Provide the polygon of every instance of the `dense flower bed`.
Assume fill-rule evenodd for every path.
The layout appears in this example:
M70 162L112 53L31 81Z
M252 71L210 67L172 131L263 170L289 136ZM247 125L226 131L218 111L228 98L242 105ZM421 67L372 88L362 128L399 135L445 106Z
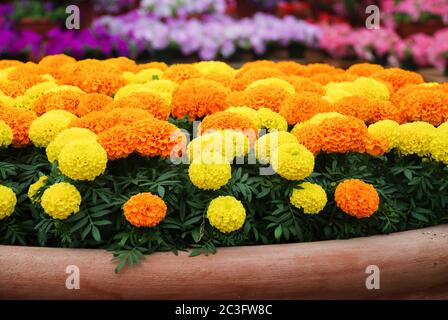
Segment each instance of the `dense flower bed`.
M79 61L64 55L46 56L37 64L6 60L0 61L0 243L45 246L106 248L113 251L120 270L126 262L134 264L146 253L193 248L192 255L215 252L216 247L347 238L418 228L447 222L448 108L448 88L446 84L428 83L417 73L370 64L356 64L345 70L324 64L301 65L295 62L253 61L236 70L226 63L214 61L170 66L160 62L138 64L127 58Z

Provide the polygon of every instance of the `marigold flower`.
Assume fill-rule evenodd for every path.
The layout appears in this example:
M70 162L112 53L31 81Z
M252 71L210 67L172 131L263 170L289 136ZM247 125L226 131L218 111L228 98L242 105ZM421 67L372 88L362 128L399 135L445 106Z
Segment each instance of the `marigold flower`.
M250 61L243 64L239 70L237 70L237 77L242 77L247 71L257 69L265 68L278 69L278 66L276 62L269 60L257 60L253 61Z
M71 128L63 131L58 134L48 145L46 149L46 153L48 160L52 163L58 159L60 153L64 146L73 141L81 140L86 139L91 139L92 141L96 141L97 135L93 132L87 129L79 128Z
M332 74L341 74L345 72L344 70L325 63L312 63L304 66L305 67L302 73L303 74L297 74L297 75L306 77L310 78L315 75L323 73Z
M384 70L384 67L380 65L376 64L366 63L358 63L350 66L346 71L346 73L355 75L361 77L368 77L374 73L378 71L380 71Z
M129 107L136 108L140 108L145 110L152 114L156 118L162 120L168 120L171 110L167 103L160 95L154 93L146 92L133 92L129 96L116 100L114 107L123 108Z
M243 104L254 109L268 108L276 112L278 112L286 100L292 95L289 90L285 90L284 86L279 85L274 82L271 84L265 84L267 83L258 84L255 86L248 86L244 91L242 98Z
M290 203L294 205L297 209L302 209L304 214L317 214L323 210L327 203L327 196L325 190L319 185L309 182L305 182L300 184L298 188L293 189L290 198Z
M131 72L138 72L138 67L135 61L126 57L118 57L114 58L110 58L103 61L106 63L111 64L117 67L121 72L126 72L124 71Z
M13 133L11 129L4 121L0 120L0 149L3 148L7 148L12 143L13 139Z
M40 203L40 198L37 197L37 193L46 185L48 181L48 177L46 176L40 176L38 180L35 183L31 184L28 190L28 197L34 205L34 203Z
M429 151L431 155L432 159L443 163L448 166L448 130L437 130L434 135L429 147Z
M224 111L239 114L248 118L251 119L257 128L261 128L261 120L259 117L257 110L254 109L246 106L233 106L228 108Z
M184 82L176 90L173 95L172 110L172 115L175 117L180 119L187 115L188 115L190 120L203 117L224 110L228 107L227 96L229 94L230 90L219 83L213 81L202 79L192 79Z
M301 76L306 73L306 66L301 64L294 61L281 61L277 63L276 67L288 75Z
M0 220L1 220L7 217L11 216L15 209L15 207L17 203L17 199L16 195L12 189L8 187L1 185L0 186Z
M5 69L22 65L25 64L21 61L15 60L3 59L5 60L0 60L0 69Z
M123 206L124 215L127 221L133 225L137 227L153 227L157 225L165 218L167 210L167 206L165 202L160 197L148 192L140 193L131 197Z
M268 108L261 108L257 110L258 119L259 117L261 124L261 128L266 128L269 132L272 131L287 131L288 129L288 124L285 118L284 117Z
M406 85L411 84L419 84L425 82L422 76L416 72L408 71L398 68L391 68L374 72L370 77L377 80L384 81L392 85L393 92Z
M228 106L233 107L241 106L244 105L244 101L243 98L244 92L242 91L233 91L229 92L226 99L227 101Z
M208 132L212 132L216 130L224 130L229 129L238 130L244 133L248 137L251 144L255 141L258 135L258 130L252 120L244 116L230 112L224 111L222 112L217 112L204 118L199 128L199 134L201 135Z
M175 64L170 66L165 70L164 71L163 75L163 79L171 80L175 82L180 84L185 81L191 79L196 78L200 78L201 74L194 66L187 64Z
M255 144L255 155L258 160L262 163L269 163L272 152L280 146L284 144L291 143L298 143L297 138L293 134L283 131L275 131L264 135L257 140Z
M45 78L39 73L43 71L35 65L26 63L17 67L8 74L7 80L12 81L16 81L20 83L27 89L28 89L39 83L49 80Z
M56 54L54 55L49 55L44 57L39 61L38 65L46 70L50 74L54 77L57 78L61 76L59 72L59 67L63 66L63 65L72 63L76 63L76 60L73 58L64 54Z
M113 160L123 158L125 158L134 152L135 148L133 136L132 128L127 126L122 125L118 125L100 133L97 138L97 142L106 150L109 160Z
M312 80L308 78L297 76L282 76L278 78L286 81L292 85L297 93L304 92L313 93L317 95L322 96L325 92L324 87L318 82Z
M41 205L45 212L54 219L65 220L71 215L79 212L82 199L80 194L76 187L71 184L65 182L61 182L53 185L46 189L42 195L41 200Z
M21 109L10 107L0 106L0 120L2 120L12 129L13 135L12 146L17 148L27 146L30 142L28 133L32 122L37 118L35 113L31 111L25 109Z
M234 77L226 74L220 74L216 73L218 74L207 74L202 76L203 79L208 80L214 81L220 83L226 87L229 88L231 88L234 80Z
M162 92L167 93L171 96L174 92L179 86L176 82L168 80L164 80L162 79L160 80L155 80L147 82L144 84L147 89L153 90L153 92L158 92L159 94Z
M86 94L67 90L56 92L50 92L43 95L33 102L32 107L33 111L38 115L40 115L51 110L65 110L70 112L73 114L77 113L78 106L82 98Z
M376 137L385 139L389 142L389 146L386 152L392 149L397 147L399 142L399 131L400 125L396 122L392 120L382 120L372 124L368 127L368 131L370 135Z
M159 69L145 69L138 72L139 73L125 72L123 74L123 76L126 81L127 84L143 84L149 81L151 81L155 78L159 79L162 77L163 73L164 72Z
M404 155L416 154L421 157L425 156L430 154L429 148L432 140L436 132L436 128L429 123L428 122L417 122L407 123L399 126L398 150Z
M344 97L336 102L331 106L332 110L333 110L339 113L347 116L351 116L357 118L366 122L370 121L372 114L371 105L368 99L364 97L360 96L352 96L348 97Z
M257 80L251 83L245 90L245 91L249 90L258 86L262 86L279 87L291 94L295 94L296 92L294 86L293 86L288 82L279 78L267 78L263 79Z
M208 207L207 212L207 217L211 225L223 233L229 233L241 229L244 224L246 217L246 211L242 203L232 196L219 196L211 201Z
M46 93L50 90L59 86L58 85L57 83L53 81L46 81L37 84L34 86L26 90L24 95L33 101L35 100Z
M104 94L96 93L91 93L82 96L79 101L76 111L76 115L80 117L84 116L94 111L99 111L110 108L114 100L111 97Z
M107 163L107 154L103 147L98 143L90 139L83 139L79 140L73 141L63 147L58 157L59 168L62 173L73 180L84 180L93 181L95 178L104 173Z
M281 145L271 154L271 158L270 160L273 170L282 177L288 180L302 180L309 176L313 172L314 166L314 157L312 153L302 145L298 143L286 143Z
M276 68L266 67L261 67L257 68L250 68L243 71L241 68L235 76L235 78L232 83L232 89L240 91L244 90L250 84L257 80L268 78L283 76L285 75L283 72Z
M388 86L382 82L371 78L361 77L353 81L355 93L357 95L363 96L369 99L382 100L387 101L390 97L390 92Z
M191 182L197 187L204 190L217 190L227 184L231 177L231 166L227 159L223 155L216 153L211 153L207 154L202 154L201 157L195 158L191 163L188 172Z
M370 122L373 123L383 120L393 120L399 123L403 123L403 117L401 112L399 108L390 101L376 100L372 100L368 103L370 106Z
M357 179L349 179L342 182L336 187L335 196L336 205L347 214L359 219L369 217L378 210L379 204L379 196L373 185L369 184Z
M402 111L407 121L425 121L437 126L448 120L448 93L438 90L416 90L418 91L411 92L404 97L401 103Z
M357 77L353 75L345 73L320 73L315 75L310 78L313 81L320 83L321 85L325 85L331 82L335 83L349 81L354 81Z
M15 98L24 94L26 90L24 84L23 86L20 82L14 81L4 81L0 80L0 92L1 92L7 96L9 96L13 98Z
M228 77L233 78L236 72L231 66L224 62L220 61L203 61L193 64L193 65L201 74L202 75L212 75L216 74L223 75Z
M369 134L365 137L364 142L364 149L360 149L361 153L363 151L372 156L377 157L382 155L387 152L390 148L390 144L387 138L375 136Z
M72 119L58 114L45 114L33 121L30 127L29 132L29 137L33 144L37 147L46 147L59 133L68 128L69 124L71 123Z
M134 135L133 139L136 151L141 155L149 157L159 156L166 157L172 156L176 153L185 149L186 142L186 138L182 132L174 125L164 121L153 118L148 118L136 122L132 125L133 135Z
M293 131L291 131L294 135L300 144L306 147L313 155L317 155L321 151L322 145L320 138L320 128L318 124L314 124L308 121Z
M303 93L299 93L286 99L280 109L280 114L287 120L288 124L295 124L309 119L315 115L322 112L326 112L329 108L328 103L320 97L310 94Z

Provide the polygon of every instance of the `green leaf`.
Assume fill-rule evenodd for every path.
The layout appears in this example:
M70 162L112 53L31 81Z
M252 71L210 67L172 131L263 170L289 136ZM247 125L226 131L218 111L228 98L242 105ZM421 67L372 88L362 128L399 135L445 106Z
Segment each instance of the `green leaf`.
M275 230L274 233L275 239L278 240L281 238L283 232L282 227L280 224Z

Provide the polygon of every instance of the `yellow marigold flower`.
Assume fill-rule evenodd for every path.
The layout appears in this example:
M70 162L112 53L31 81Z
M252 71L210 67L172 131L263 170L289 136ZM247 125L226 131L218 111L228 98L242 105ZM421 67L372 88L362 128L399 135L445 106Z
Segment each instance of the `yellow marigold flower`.
M388 151L398 146L399 142L399 131L400 125L396 121L390 120L382 120L373 124L368 127L368 131L372 136L386 139L389 143L389 147Z
M37 99L38 98L49 91L51 89L58 87L57 83L53 81L46 81L37 84L30 88L25 91L25 96L33 100Z
M53 141L50 142L46 149L47 158L51 163L58 159L60 153L64 146L73 141L84 139L90 139L95 142L97 135L91 131L87 129L81 128L71 128L65 130L61 132L55 137Z
M295 134L298 130L303 128L308 125L320 125L323 121L327 119L344 117L345 116L337 112L325 112L323 113L319 113L315 115L311 118L310 119L303 122L300 122L295 125L291 131L292 134Z
M152 68L148 68L140 71L138 73L134 73L127 71L123 73L123 76L128 84L143 84L149 81L153 81L153 77L157 77L160 79L162 76L163 72L159 69Z
M127 221L129 221L133 225L139 227L153 227L157 225L164 219L166 215L167 207L166 203L159 197L148 192L144 193L141 193L131 197L125 204L123 207L124 214Z
M314 155L305 147L298 143L287 143L278 147L273 153L270 160L273 170L282 177L288 180L301 180L306 178L313 172L314 166Z
M416 154L421 157L425 156L430 154L429 148L431 142L434 137L436 130L434 126L426 122L422 122L418 121L418 122L409 123L401 125L399 129L398 149L401 153L405 155Z
M436 130L434 137L431 142L429 147L429 151L431 155L432 158L437 161L442 162L447 165L448 165L448 130L440 131Z
M242 203L232 196L219 196L211 201L207 210L207 217L211 225L223 233L229 233L241 229L244 224L246 217L246 211Z
M180 85L175 82L170 80L162 79L160 80L155 80L147 82L144 84L146 88L153 90L160 93L161 92L172 94L179 86Z
M190 160L193 160L203 156L208 156L208 153L221 154L230 162L236 157L241 157L248 154L249 150L249 139L243 132L229 129L225 130L220 130L210 133L202 135L192 140L188 146L188 152Z
M117 100L121 98L126 97L132 94L132 93L141 92L147 92L159 95L161 97L166 101L168 105L171 105L172 100L172 96L170 92L162 91L156 91L158 90L152 88L146 84L129 84L119 89L115 95L114 94L114 99Z
M39 191L41 188L45 186L48 180L48 177L46 176L41 176L38 180L38 181L30 185L28 192L28 197L31 201L33 203L40 203L40 199L36 199L36 195Z
M386 100L386 101L390 99L390 92L387 86L383 83L377 80L370 78L364 77L360 77L353 82L356 90L356 95L364 96L369 99L376 100Z
M13 134L12 130L4 121L0 120L0 148L5 148L9 146L12 142L13 138Z
M26 96L19 96L14 99L12 107L13 106L17 108L22 108L26 109L31 110L32 106L32 104L34 100Z
M236 70L226 63L221 61L203 61L196 63L193 65L195 69L199 71L200 73L204 75L217 74L222 74L233 78L236 72Z
M298 143L297 137L292 134L285 131L275 131L264 135L257 140L255 146L255 155L258 160L262 163L268 163L272 152L276 149L281 145L288 143Z
M331 103L337 102L338 101L345 97L349 97L354 95L353 94L346 90L342 89L328 89L326 92L326 93L322 98L327 101Z
M58 158L59 166L60 171L69 178L76 180L85 180L92 181L105 171L107 163L107 154L103 147L98 143L89 139L80 139L82 140L73 141L64 146L61 151Z
M278 78L270 77L272 78L267 78L254 81L250 85L246 87L245 91L249 90L258 86L262 86L266 85L271 86L276 86L280 87L286 91L291 94L295 94L295 87L285 80L283 80Z
M261 120L259 117L257 110L254 109L246 106L234 106L227 108L225 111L239 114L251 119L257 128L261 128Z
M256 111L261 122L261 128L265 128L269 131L274 130L283 131L287 131L288 129L288 125L286 120L284 117L268 108L261 108Z
M227 184L231 177L231 165L225 157L216 153L207 153L209 154L204 154L199 158L192 161L189 167L189 176L192 183L198 188L206 190L217 190Z
M14 212L17 201L16 195L12 189L2 185L0 185L0 220L1 220L9 216Z
M319 185L308 182L305 182L299 185L300 188L295 188L292 192L290 198L290 203L294 205L296 208L303 209L304 214L317 214L323 210L327 203L327 196L325 190Z
M41 205L45 212L50 216L55 219L65 220L71 215L75 213L79 212L80 206L82 199L80 194L76 187L71 184L65 182L61 182L53 185L46 189L42 195L41 200Z
M30 127L29 133L29 137L33 144L37 147L46 147L59 133L68 128L71 121L69 118L59 114L45 114L33 121Z

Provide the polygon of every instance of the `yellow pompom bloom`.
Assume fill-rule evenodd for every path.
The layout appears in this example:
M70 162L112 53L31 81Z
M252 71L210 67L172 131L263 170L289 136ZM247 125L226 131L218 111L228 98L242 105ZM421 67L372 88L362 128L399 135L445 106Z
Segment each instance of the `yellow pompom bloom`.
M40 117L33 121L30 127L29 132L29 137L33 144L37 147L46 147L59 133L68 128L71 121L68 117L62 115L56 114L49 115L44 115Z
M251 108L246 106L234 106L226 109L225 111L234 113L239 114L248 118L253 121L254 125L258 128L261 128L261 119L259 118L257 110Z
M41 119L42 117L53 116L61 116L66 118L71 121L78 118L77 117L77 116L68 111L59 109L55 109L57 110L51 110L41 115Z
M429 148L431 142L435 135L436 131L435 127L429 123L425 122L418 121L418 122L409 123L401 125L399 129L398 150L404 155L416 154L421 157L426 156L430 154Z
M446 131L436 131L436 132L433 139L430 144L429 149L432 158L437 161L442 162L447 165L448 165L448 130L444 130Z
M46 93L51 89L58 87L57 83L53 81L46 81L37 84L33 86L25 91L25 96L31 99L32 100L34 100L38 98Z
M386 101L390 99L390 92L387 86L383 83L377 80L370 78L364 77L360 77L353 81L356 89L356 95L364 96L369 99L376 100L384 100Z
M4 121L0 120L0 148L5 148L9 146L12 142L13 137L13 133L11 129Z
M267 85L271 87L276 86L280 87L286 91L291 94L295 94L295 88L288 82L282 79L276 78L267 78L263 79L257 80L251 83L245 90L246 91L259 86Z
M41 188L45 186L48 180L48 177L46 176L41 176L38 180L38 181L30 185L28 192L28 197L31 201L33 203L38 203L41 201L35 198L35 197L37 193Z
M153 77L157 77L160 79L162 76L163 72L159 69L152 68L148 68L148 69L141 70L141 71L135 74L136 73L129 72L127 71L123 73L123 77L127 82L127 84L142 84L153 80Z
M193 160L203 156L207 157L210 153L217 154L222 154L230 162L236 157L241 157L248 154L249 150L249 138L242 132L228 129L226 130L219 130L212 133L202 135L192 140L188 147L188 152L190 160Z
M79 212L80 206L82 199L80 194L76 187L68 183L62 182L53 185L46 189L42 195L41 200L41 205L45 212L46 213L53 218L62 220L66 219L71 215L75 213Z
M400 125L396 122L392 120L382 120L368 126L368 131L372 136L386 139L389 143L389 147L388 151L398 146L399 142L399 131Z
M164 79L160 79L162 80L156 80L150 81L145 83L145 87L159 93L162 92L170 94L172 94L178 87L180 85L173 81Z
M288 143L298 143L298 140L296 136L292 134L285 131L276 131L264 135L257 140L255 146L255 155L258 160L262 163L268 163L270 159L271 153L281 145Z
M87 129L81 128L71 128L63 131L58 134L54 139L54 140L49 143L46 149L47 158L51 163L58 159L60 153L64 146L73 141L85 139L90 139L95 142L97 135L93 132Z
M236 70L226 63L221 61L203 61L196 63L192 66L197 70L204 75L216 74L220 74L225 75L230 77L234 77Z
M246 211L242 203L232 196L219 196L211 201L207 210L207 217L211 225L223 233L229 233L241 229L244 224L246 217Z
M1 220L9 216L14 212L17 201L16 195L12 189L5 186L0 185L0 220Z
M304 146L298 143L286 143L275 149L270 159L273 170L282 177L288 180L302 180L309 176L313 172L315 159L312 153Z
M308 182L305 182L299 185L300 188L293 189L290 198L290 203L294 205L296 208L303 209L304 214L317 214L323 210L327 203L327 196L325 190L319 185Z
M261 108L256 111L261 122L261 128L265 128L269 131L276 131L274 130L283 131L287 131L288 129L288 125L286 120L284 117L268 108Z
M59 168L62 173L68 177L75 180L85 180L92 181L105 171L107 163L107 154L103 147L98 143L89 139L80 139L82 140L73 141L64 146L61 151L58 158Z
M219 154L213 153L210 153L204 154L201 157L194 160L190 164L188 173L191 181L196 187L206 190L217 190L228 183L231 177L231 165L225 157Z

